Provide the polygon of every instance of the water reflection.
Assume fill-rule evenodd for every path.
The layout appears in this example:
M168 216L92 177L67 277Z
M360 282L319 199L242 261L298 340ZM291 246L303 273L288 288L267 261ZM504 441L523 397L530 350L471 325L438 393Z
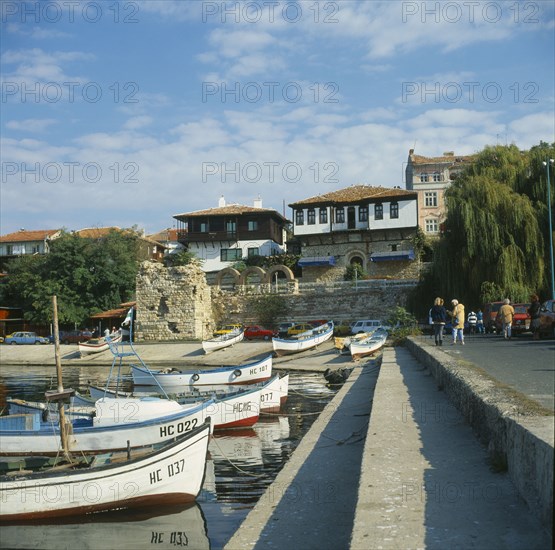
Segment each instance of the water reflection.
M73 522L62 522L58 519L56 523L13 525L2 526L0 541L0 548L58 550L63 549L76 549L105 550L110 547L120 550L130 550L156 548L175 548L184 547L201 550L210 550L210 543L202 510L196 503L187 507L170 507L157 512L125 511L92 514Z

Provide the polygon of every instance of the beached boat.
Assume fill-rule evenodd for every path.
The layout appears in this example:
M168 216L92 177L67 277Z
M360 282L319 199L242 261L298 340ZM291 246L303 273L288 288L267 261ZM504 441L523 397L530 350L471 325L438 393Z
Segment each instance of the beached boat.
M296 353L311 349L327 341L333 337L334 323L330 321L311 330L299 334L293 338L284 339L280 338L273 338L272 341L274 350L276 355L280 356L288 354Z
M109 349L109 340L108 342L105 337L91 339L85 342L80 342L78 345L79 351L82 356L98 353L105 351ZM117 333L109 336L111 343L116 343L121 341L122 337L121 333Z
M239 366L229 366L208 370L186 370L182 371L174 369L160 370L153 370L143 364L143 366L132 365L132 373L134 386L158 386L166 392L183 393L194 387L228 384L250 384L267 380L271 377L272 369L272 359L271 355L259 361Z
M189 404L180 404L175 401L152 397L140 398L104 398L96 400L91 417L73 419L71 432L67 436L68 451L80 453L98 453L140 447L168 441L201 425L213 414L214 400L197 401ZM41 412L31 415L11 415L0 417L0 456L39 455L49 456L59 454L61 448L59 423L50 421L43 422Z
M352 341L350 345L350 351L353 359L357 359L375 353L381 349L385 344L389 333L383 328L379 328L370 335L369 337L359 341Z
M339 350L339 354L350 354L350 345L352 341L359 341L368 337L373 333L369 332L365 332L350 336L342 337L334 337L334 347Z
M152 447L131 452L113 452L93 457L84 457L77 462L77 466L62 466L34 472L19 470L0 476L0 522L35 520L45 518L78 515L105 510L186 503L194 501L201 489L205 469L210 431L210 421L201 426L153 450Z
M219 335L213 338L206 340L202 340L202 345L203 349L206 354L222 349L229 347L237 343L242 341L244 338L244 332L241 328L241 330L236 330L225 334Z

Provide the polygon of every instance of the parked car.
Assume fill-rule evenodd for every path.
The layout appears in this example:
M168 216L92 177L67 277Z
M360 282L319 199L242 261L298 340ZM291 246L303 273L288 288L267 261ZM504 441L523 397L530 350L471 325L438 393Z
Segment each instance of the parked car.
M92 332L85 330L74 330L70 331L59 331L59 339L60 343L65 344L70 344L75 343L84 342L92 338ZM54 335L49 337L50 342L54 343Z
M500 308L503 304L503 301L498 301L485 304L483 310L483 318L484 328L486 333L492 333L496 332L496 322L497 314Z
M299 323L294 325L288 329L287 334L288 336L292 336L300 334L314 329L315 327L313 324L309 323Z
M546 301L542 306L540 313L540 335L543 336L555 337L555 300L551 299Z
M282 338L287 336L289 328L290 328L296 324L293 322L283 322L278 325L278 336Z
M513 335L522 333L526 332L530 330L530 325L531 319L527 311L530 306L529 302L528 304L512 304L515 311L512 324L511 330ZM502 331L502 321L500 318L496 318L496 331L500 334Z
M214 335L217 336L237 331L242 330L243 326L240 324L226 324L214 332Z
M374 330L382 326L382 321L378 320L371 320L367 319L365 320L359 320L354 323L351 328L351 332L353 335L356 334L367 332Z
M257 325L255 326L250 326L246 327L244 335L247 340L255 339L259 339L268 340L277 335L277 331L273 331Z
M22 331L18 332L15 332L9 335L5 339L5 344L17 345L28 344L50 344L49 339L38 335L34 332L27 332Z

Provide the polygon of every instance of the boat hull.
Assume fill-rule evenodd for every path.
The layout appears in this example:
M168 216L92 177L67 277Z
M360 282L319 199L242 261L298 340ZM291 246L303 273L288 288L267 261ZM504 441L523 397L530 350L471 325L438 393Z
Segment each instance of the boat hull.
M78 344L79 351L82 356L99 353L105 351L109 349L109 344L102 338L96 343L91 341L83 342ZM121 334L111 337L111 342L116 343L120 342L122 337Z
M311 349L331 339L333 335L333 324L330 323L327 329L313 334L313 335L296 339L289 339L273 338L272 340L274 352L279 356L297 353Z
M209 422L202 426L155 451L128 461L104 464L84 469L51 471L0 477L0 498L2 505L0 512L0 522L23 521L74 515L81 515L97 511L126 508L149 507L160 504L176 504L194 501L201 489L206 461L210 429Z
M244 338L244 332L242 331L237 334L232 333L218 337L203 341L202 340L202 345L203 349L206 354L222 349L229 347L237 343L241 342Z
M195 371L184 371L164 372L147 369L133 365L132 370L133 382L135 386L158 386L166 391L173 392L184 392L194 388L208 385L251 384L268 380L271 376L272 370L272 357L268 356L263 360L240 366L231 366L213 370Z

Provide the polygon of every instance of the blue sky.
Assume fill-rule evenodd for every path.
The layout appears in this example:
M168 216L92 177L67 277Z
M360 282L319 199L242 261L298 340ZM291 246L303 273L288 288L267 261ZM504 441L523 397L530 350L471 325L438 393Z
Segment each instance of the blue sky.
M404 186L404 167L410 147L423 156L437 156L446 151L469 155L489 144L514 143L524 150L542 141L554 142L554 54L555 48L554 3L550 1L469 2L279 1L217 2L160 0L129 2L25 2L2 0L1 47L1 234L21 229L78 228L111 225L144 228L148 234L173 225L174 214L217 206L219 197L249 206L259 194L264 205L282 212L284 204L353 184Z

